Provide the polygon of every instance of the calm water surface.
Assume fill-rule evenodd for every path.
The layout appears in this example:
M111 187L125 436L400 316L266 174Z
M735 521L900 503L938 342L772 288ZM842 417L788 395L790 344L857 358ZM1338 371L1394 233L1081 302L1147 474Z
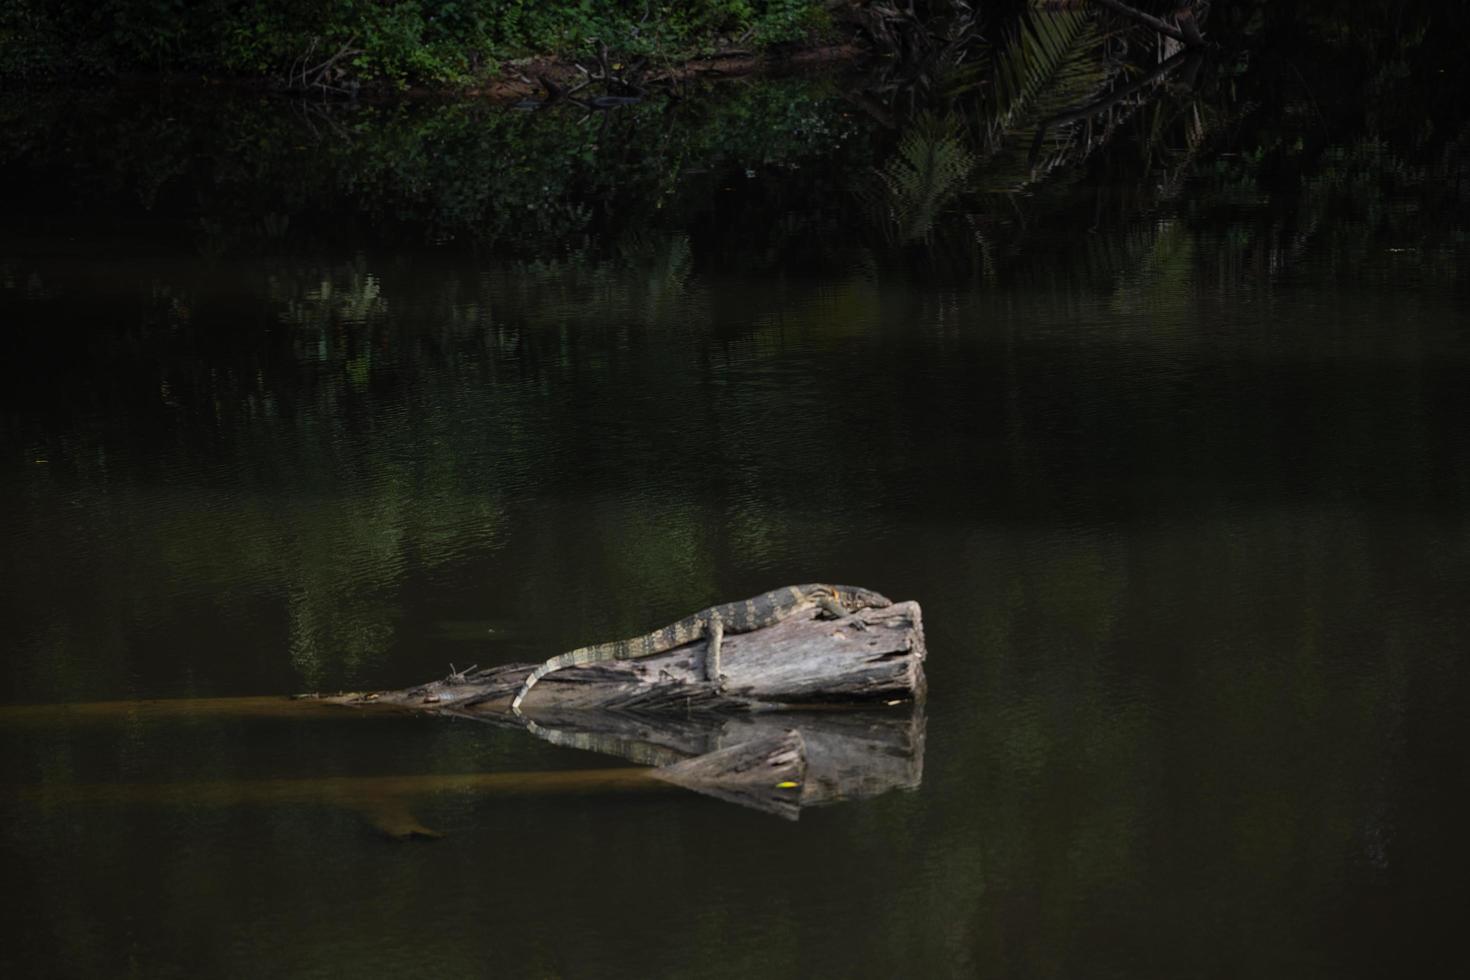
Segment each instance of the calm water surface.
M0 699L11 705L145 698L200 698L410 685L459 666L539 659L578 644L639 632L708 604L810 579L859 583L923 605L930 653L924 778L919 790L807 811L795 825L687 793L425 793L412 812L448 837L428 845L385 844L354 810L323 800L108 797L104 787L599 768L618 763L470 722L362 717L27 720L2 708L5 971L10 975L192 975L945 976L1382 976L1441 962L1464 911L1464 651L1470 647L1470 354L1465 283L1434 256L1370 250L1347 275L1311 253L1287 268L1229 265L1229 229L1164 216L1141 223L1142 257L1100 266L1059 239L1046 267L975 285L936 284L871 254L788 275L711 253L698 234L662 234L630 257L520 261L449 248L318 243L217 252L192 231L75 215L15 228L0 247L6 394L0 438L0 612L7 627Z

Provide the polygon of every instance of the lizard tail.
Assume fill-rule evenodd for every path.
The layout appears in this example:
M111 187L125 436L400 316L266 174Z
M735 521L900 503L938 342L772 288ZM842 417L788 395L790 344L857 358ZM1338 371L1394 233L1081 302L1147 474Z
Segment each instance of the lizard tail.
M523 718L520 705L531 689L545 676L566 667L582 665L594 662L602 656L607 649L618 645L600 645L575 650L550 658L535 669L526 677L511 703L511 711L517 718Z
M520 706L532 687L548 674L566 665L556 662L562 658L558 657L550 659L533 670L525 679L511 702L511 711L518 719L523 717Z

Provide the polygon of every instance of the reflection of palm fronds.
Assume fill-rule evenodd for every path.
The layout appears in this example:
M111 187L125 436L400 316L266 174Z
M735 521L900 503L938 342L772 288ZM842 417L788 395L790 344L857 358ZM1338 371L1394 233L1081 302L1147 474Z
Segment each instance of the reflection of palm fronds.
M890 228L901 242L927 238L937 217L961 190L974 164L974 157L957 136L957 128L952 120L926 115L920 117L901 139L895 156L878 174L884 193L882 202L890 222Z
M1221 128L1221 113L1207 101L1197 96L1179 104L1161 100L1154 105L1143 142L1145 155L1160 162L1161 179L1158 184L1160 198L1173 198L1181 192L1185 177L1192 172L1193 161L1215 131Z
M348 265L325 272L314 286L304 288L299 284L273 283L272 290L289 289L297 294L287 299L279 315L283 323L313 330L324 336L331 328L344 324L364 324L381 319L387 312L386 300L382 297L379 278L368 270L365 261L360 258Z
M669 327L685 324L689 307L697 304L702 287L695 271L693 249L687 234L665 235L634 230L613 243L611 259L601 261L589 251L572 252L556 259L524 261L509 267L510 275L493 279L494 289L510 298L504 305L524 310L525 322L538 325L560 325L584 320L588 309L599 309L612 315L596 318L605 322L632 322L651 327Z
M1110 72L1104 57L1101 33L1094 18L1085 10L1028 10L1007 42L989 53L992 82L982 100L980 141L991 153L981 174L984 191L1004 192L1017 190L1064 162L1075 137L1075 127L1063 127L1043 136L1043 152L1036 154L1032 148L1044 120L1092 100L1108 83Z

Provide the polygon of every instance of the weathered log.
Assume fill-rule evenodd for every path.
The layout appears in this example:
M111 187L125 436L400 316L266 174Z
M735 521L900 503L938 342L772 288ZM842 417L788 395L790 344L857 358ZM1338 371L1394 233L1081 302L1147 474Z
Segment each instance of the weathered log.
M538 723L552 714L595 709L614 709L651 715L746 711L780 706L822 704L867 704L918 699L924 694L923 660L926 653L919 604L903 601L882 609L870 609L836 620L823 620L813 608L770 627L725 637L721 662L727 680L722 690L704 680L706 645L703 639L650 657L564 669L547 676L533 689L521 709ZM380 704L514 721L508 713L511 699L535 665L517 664L461 673L409 689L337 696L324 700L349 705ZM859 618L867 628L853 625Z

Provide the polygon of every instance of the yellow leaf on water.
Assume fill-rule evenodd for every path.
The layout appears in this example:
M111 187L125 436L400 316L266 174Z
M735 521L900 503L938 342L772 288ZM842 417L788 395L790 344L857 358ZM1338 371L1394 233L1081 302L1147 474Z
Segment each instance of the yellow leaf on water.
M791 781L783 781L778 783L776 788L786 789L799 787L799 783Z

